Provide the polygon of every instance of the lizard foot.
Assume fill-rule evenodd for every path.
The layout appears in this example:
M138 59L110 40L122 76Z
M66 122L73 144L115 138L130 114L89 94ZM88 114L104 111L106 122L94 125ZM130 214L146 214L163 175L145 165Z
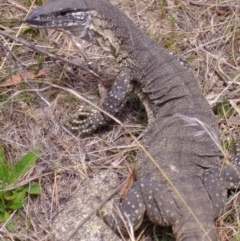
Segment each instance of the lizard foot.
M90 110L88 109L84 106L80 106L80 108L79 109L69 121L66 125L69 129L74 130L78 130L85 134L91 133L93 132L101 126L105 125L106 123L105 119L103 115L103 114L96 110Z

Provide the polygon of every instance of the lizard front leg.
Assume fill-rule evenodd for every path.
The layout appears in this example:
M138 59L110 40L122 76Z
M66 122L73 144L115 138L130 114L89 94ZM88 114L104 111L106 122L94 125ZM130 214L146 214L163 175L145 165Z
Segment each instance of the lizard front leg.
M109 114L114 116L119 113L124 105L126 97L131 90L131 80L132 80L130 72L127 70L121 70L121 71L102 105L101 108ZM93 132L99 128L99 127L107 125L111 120L111 118L103 113L99 111L94 110L93 112L88 114L84 113L79 117L86 117L86 119L80 120L73 120L71 121L74 126L69 127L74 130L81 130L83 134L84 133L89 133Z

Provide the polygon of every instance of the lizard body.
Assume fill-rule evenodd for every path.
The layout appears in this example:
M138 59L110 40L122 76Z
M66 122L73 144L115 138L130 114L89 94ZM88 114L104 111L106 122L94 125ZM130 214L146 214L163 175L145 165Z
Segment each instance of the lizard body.
M41 28L61 28L66 29L76 36L98 45L111 52L121 67L116 80L101 107L105 111L114 116L119 113L129 92L133 89L139 96L146 108L149 119L149 123L141 141L145 148L156 161L185 201L185 204L176 192L142 150L138 152L136 164L136 171L137 181L133 184L124 202L116 204L137 230L145 212L152 222L162 226L172 226L174 235L177 241L217 240L214 221L221 213L226 199L227 187L237 187L240 178L233 167L224 167L221 175L221 154L210 134L215 135L218 139L218 126L211 109L201 92L186 62L181 58L163 48L157 43L142 33L129 18L116 7L105 0L50 0L44 5L36 9L27 17L26 22L34 27ZM111 119L102 113L97 111L84 120L79 121L79 129L88 132L93 132L101 126L107 125ZM105 220L111 227L122 226L121 220L115 211L114 218L105 214ZM197 124L196 120L208 127L209 132L203 131L202 124ZM231 176L235 179L230 181L227 176ZM238 164L235 169L240 170Z

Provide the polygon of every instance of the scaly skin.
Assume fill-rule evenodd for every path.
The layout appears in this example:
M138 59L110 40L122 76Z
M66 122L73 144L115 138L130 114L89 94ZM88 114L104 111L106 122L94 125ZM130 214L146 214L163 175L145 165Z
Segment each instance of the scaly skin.
M171 53L143 34L126 15L105 0L50 0L44 5L35 10L27 17L26 22L34 27L43 28L63 28L69 30L74 35L99 45L105 49L110 50L120 65L120 73L101 107L107 112L114 116L121 111L125 100L129 92L133 89L139 96L146 108L149 118L149 124L142 139L142 143L161 168L184 199L185 203L161 174L156 167L141 150L137 156L136 169L137 180L131 188L126 198L121 204L117 201L121 211L129 216L129 219L135 228L138 228L145 212L152 222L162 226L172 226L174 235L177 241L184 241L217 240L214 221L220 214L225 202L227 186L224 181L229 184L228 175L220 177L221 153L207 132L195 135L203 130L202 126L194 122L194 118L210 127L213 134L218 135L217 123L210 107L200 91L194 78L185 61ZM110 118L99 112L95 112L83 121L78 122L79 126L77 128L86 132L92 132L109 122ZM104 215L106 222L113 228L124 226L115 211L115 220L109 215ZM234 187L239 183L239 174L234 174ZM234 173L234 168L226 167L223 173ZM195 218L190 212L186 205L194 212ZM190 125L185 119L185 117L192 121Z

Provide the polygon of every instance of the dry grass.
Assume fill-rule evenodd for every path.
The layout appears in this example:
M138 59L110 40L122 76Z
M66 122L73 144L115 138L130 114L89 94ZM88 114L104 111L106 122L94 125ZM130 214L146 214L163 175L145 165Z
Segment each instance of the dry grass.
M0 240L45 240L50 229L53 218L62 206L71 196L80 184L103 168L114 168L124 176L128 173L128 163L134 159L135 148L130 146L132 140L122 127L115 124L89 137L79 138L64 129L62 123L84 103L68 92L58 88L53 88L48 82L74 89L96 104L100 94L96 84L101 83L109 87L117 74L118 68L112 56L95 46L85 43L83 45L95 72L102 78L97 78L72 66L56 62L19 44L13 43L8 39L0 36L0 79L2 86L0 90L0 144L3 148L7 159L14 162L26 152L33 148L39 148L41 152L38 163L33 171L24 177L25 181L35 176L42 187L42 195L37 197L29 196L23 209L12 214L11 218L14 222L16 231L11 234L6 228L4 224L0 230ZM147 1L111 0L122 10L148 35L167 48L186 58L195 74L201 88L218 118L222 141L225 149L231 148L233 140L239 138L240 128L240 8L238 0L219 1L211 0L196 4L181 0L159 0ZM0 28L66 58L80 62L84 61L74 45L62 33L44 30L40 31L19 24L18 20L23 20L31 7L28 0L1 0L0 5ZM216 222L220 240L240 240L239 206L235 195L232 208ZM120 119L129 129L136 137L146 125L146 118L138 103L129 102ZM42 69L42 76L33 79L29 78L29 74L36 74ZM11 76L17 83L13 84L10 80ZM21 75L24 77L21 81L17 78ZM86 152L91 160L86 159ZM10 55L7 50L12 49Z

